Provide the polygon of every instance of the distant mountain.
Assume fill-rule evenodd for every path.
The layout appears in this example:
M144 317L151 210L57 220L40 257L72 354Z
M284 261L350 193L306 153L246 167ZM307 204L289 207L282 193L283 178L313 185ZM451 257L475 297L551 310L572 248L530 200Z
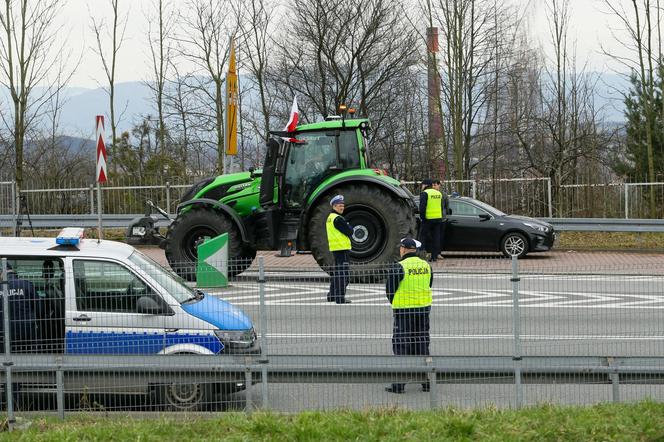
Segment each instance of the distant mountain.
M63 96L67 99L61 110L60 125L60 133L75 137L94 139L95 115L106 115L106 132L110 134L110 126L108 122L109 107L107 92L102 88L91 89L72 86L65 89ZM153 99L151 90L143 81L116 83L115 93L116 113L119 120L118 128L119 132L129 130L140 121L141 117L149 114L154 115L155 111L152 104ZM629 87L629 80L624 76L611 73L598 73L597 94L595 98L596 106L603 110L606 122L610 124L622 122L624 118L624 107L623 98L619 91L627 91ZM0 98L4 103L8 102L9 96L6 90L0 90ZM250 93L245 102L247 105L254 94ZM247 79L240 84L247 84Z
M60 126L61 132L71 135L94 138L95 120L95 115L106 115L106 129L110 134L110 126L108 120L110 111L108 94L101 88L94 89L74 88L68 88L65 94L68 98L61 111ZM151 91L144 82L127 82L115 84L115 112L119 121L118 132L129 130L139 121L141 116L154 113L151 103Z

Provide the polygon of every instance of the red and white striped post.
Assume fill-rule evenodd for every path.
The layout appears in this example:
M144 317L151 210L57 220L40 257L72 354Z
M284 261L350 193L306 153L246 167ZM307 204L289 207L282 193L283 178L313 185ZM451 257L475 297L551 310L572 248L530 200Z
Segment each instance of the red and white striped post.
M104 115L96 115L96 134L95 138L96 144L96 170L98 221L98 237L100 241L102 238L102 204L101 183L105 183L107 180L107 156L104 138L105 133L104 126Z

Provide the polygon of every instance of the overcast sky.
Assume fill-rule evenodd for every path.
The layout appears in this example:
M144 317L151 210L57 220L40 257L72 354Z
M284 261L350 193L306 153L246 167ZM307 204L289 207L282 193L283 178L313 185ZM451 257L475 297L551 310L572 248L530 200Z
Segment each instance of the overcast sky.
M611 34L610 29L620 26L615 17L605 13L607 7L602 5L604 0L571 0L572 15L570 38L576 40L578 57L581 63L587 60L591 69L601 71L620 68L601 54L600 42L607 49L613 52L619 52L620 48ZM105 0L67 0L63 6L60 19L66 24L64 28L69 31L69 44L74 54L82 54L82 61L70 84L72 86L95 87L104 82L100 60L90 47L94 44L94 35L90 28L91 23L90 14L100 17L107 13L110 18L110 8ZM120 61L117 68L116 81L120 82L145 80L149 75L146 23L144 11L151 3L147 0L120 0L121 8L126 12L129 7L126 41L120 51ZM529 16L530 33L546 48L548 43L549 33L544 4L544 0L530 0L531 10ZM616 4L627 4L629 0L612 0ZM524 5L529 4L528 0L513 0ZM178 2L183 0L172 0Z

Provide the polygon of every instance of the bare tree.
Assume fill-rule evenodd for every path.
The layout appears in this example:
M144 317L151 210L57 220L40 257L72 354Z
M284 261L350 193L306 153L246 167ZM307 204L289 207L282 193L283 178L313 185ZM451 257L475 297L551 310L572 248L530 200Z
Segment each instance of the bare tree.
M491 68L493 64L495 32L493 15L500 13L492 2L485 0L438 0L435 6L439 23L443 33L442 37L445 42L445 55L441 60L443 67L443 103L449 126L447 133L453 153L454 176L460 180L469 178L471 169L471 148L479 117L483 111L488 95L486 88L491 86Z
M513 129L526 160L527 169L535 171L537 175L550 177L557 209L562 207L562 195L559 191L561 185L577 179L580 165L598 159L602 151L607 148L608 140L601 119L601 109L596 108L594 98L596 92L597 76L586 73L585 68L577 66L576 57L568 41L570 8L569 0L548 0L547 6L554 57L551 64L543 69L531 70L531 79L527 83L521 79L522 89L526 84L534 88L533 95L525 100L520 113L516 114Z
M100 21L92 16L92 29L95 35L96 40L96 44L93 48L96 54L100 57L108 85L106 89L109 96L110 118L112 138L111 147L109 154L112 156L113 146L117 138L117 128L119 119L116 114L115 101L115 77L118 54L124 41L124 37L127 24L127 15L120 17L119 0L109 0L110 6L112 10L112 16L110 30L105 20ZM103 41L107 32L110 33L111 44L108 52Z
M167 131L165 123L164 100L164 90L168 77L171 57L170 32L174 24L174 15L166 13L171 7L170 3L164 0L154 0L152 4L153 9L151 13L147 13L148 29L148 38L150 50L150 57L152 73L152 79L146 83L154 95L157 114L157 141L159 153L163 156L166 152L166 136Z
M58 66L54 59L67 53L62 46L55 38L60 29L55 25L55 19L59 11L60 2L56 0L22 0L18 2L13 0L5 0L0 15L0 23L2 34L0 38L0 65L2 85L8 90L13 107L11 111L2 115L3 121L10 133L9 138L13 144L14 154L15 178L19 191L24 186L24 152L27 133L44 114L44 108L51 98L60 91L62 84L49 86L40 91L36 90L37 85L48 84L54 72L53 66Z
M371 115L374 127L378 128L381 124L381 115L372 111L393 78L399 77L408 67L418 64L419 56L416 36L401 17L398 0L345 1L337 0L304 0L292 5L294 28L280 38L277 68L271 76L280 84L284 96L297 94L306 118L308 112L326 116L337 113L340 104L358 105L361 117ZM292 34L298 35L299 45L293 45L290 38Z
M186 3L182 18L183 28L177 39L180 44L179 53L194 64L198 71L204 76L188 77L198 83L190 85L196 88L201 97L204 98L209 110L213 135L211 143L217 155L217 173L224 173L224 92L226 63L229 56L229 47L230 37L236 33L237 20L230 0L191 0Z
M270 92L267 81L267 71L270 60L270 35L273 31L273 22L275 7L271 5L265 0L249 0L239 22L241 34L240 47L244 56L242 65L252 77L252 82L258 91L260 111L262 118L262 127L259 132L264 140L267 141L270 128L270 120L272 112L273 101L270 96Z

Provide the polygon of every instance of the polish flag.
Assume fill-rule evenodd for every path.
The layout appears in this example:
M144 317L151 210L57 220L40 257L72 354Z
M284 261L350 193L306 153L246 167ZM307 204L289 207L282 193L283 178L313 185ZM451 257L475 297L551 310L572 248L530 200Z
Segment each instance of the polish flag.
M294 132L296 128L299 118L299 114L296 95L294 99L291 110L290 117L289 121L284 129L284 131L290 132Z

